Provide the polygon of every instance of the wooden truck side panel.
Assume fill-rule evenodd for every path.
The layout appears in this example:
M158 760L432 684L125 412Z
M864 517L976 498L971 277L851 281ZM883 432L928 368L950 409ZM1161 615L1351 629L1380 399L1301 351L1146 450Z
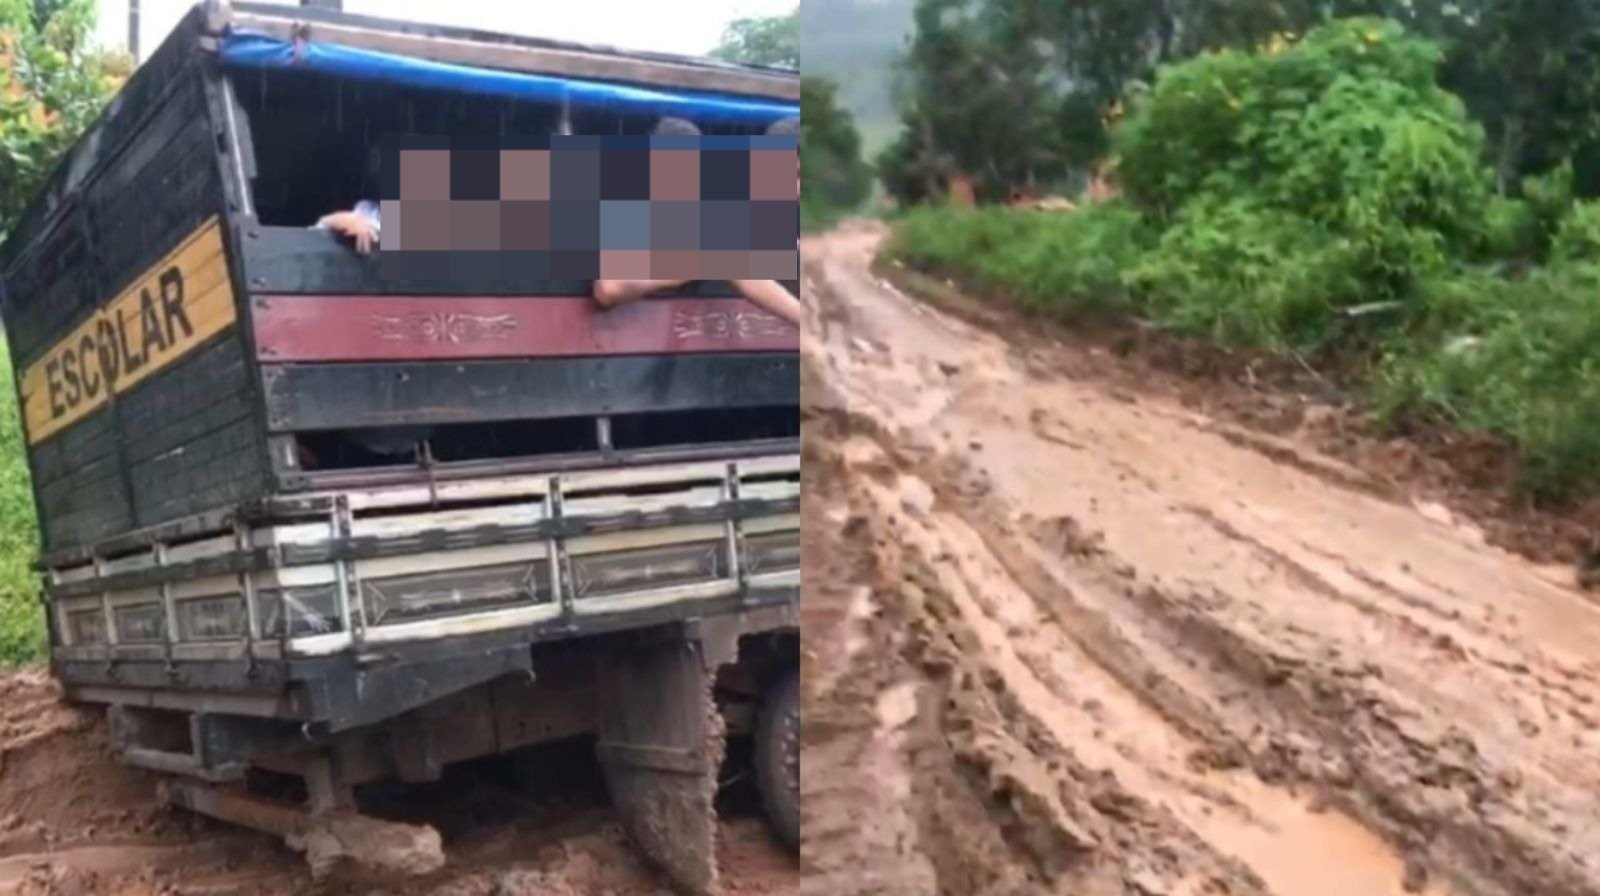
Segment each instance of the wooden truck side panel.
M199 52L196 15L190 15L133 79L62 164L45 192L9 239L5 257L6 315L46 553L88 545L107 537L258 494L266 479L255 387L240 331L218 149L201 69L210 62Z
M375 259L360 257L325 233L260 223L250 194L257 167L248 117L222 67L202 9L187 16L72 149L0 249L6 330L17 374L45 555L51 561L109 551L119 537L311 485L295 447L300 434L411 423L441 426L613 415L769 410L793 405L799 390L794 333L779 333L724 283L697 283L678 296L597 317L587 299L589 283L515 281L489 275L428 284L380 277ZM597 65L670 69L685 78L742 78L774 92L779 76L680 62L634 60L553 46L539 49ZM488 320L490 340L455 338L461 320L472 330ZM447 321L450 340L432 339L437 321Z

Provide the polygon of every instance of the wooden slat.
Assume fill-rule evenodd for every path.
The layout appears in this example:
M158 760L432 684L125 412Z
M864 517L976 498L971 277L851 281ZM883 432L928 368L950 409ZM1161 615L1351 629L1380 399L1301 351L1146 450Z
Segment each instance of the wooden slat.
M212 199L216 181L210 128L202 116L199 84L193 79L178 80L162 104L116 154L102 161L64 212L65 218L37 242L21 264L8 274L7 325L19 369L32 364L72 327L93 316L98 305L139 279L148 265L194 231L219 207Z
M775 354L703 355L440 362L262 365L270 430L291 431L473 422L706 409L798 405L799 396L797 355Z
M147 119L187 77L194 76L196 57L194 50L202 15L193 9L178 22L157 50L140 66L103 113L66 154L14 227L0 252L0 264L5 270L9 289L17 270L41 263L39 258L49 255L48 232L59 225L72 200L90 179L100 174L107 161L122 151L127 141L144 133Z
M125 392L195 349L234 323L236 310L218 219L212 218L90 319L79 325L23 373L21 392L29 444L41 442L106 404L112 394Z
M229 506L258 495L265 486L264 478L260 473L258 431L252 418L243 416L189 441L181 449L130 465L129 471L138 525L154 524L198 511Z
M509 278L495 276L486 270L494 265L486 256L507 256L526 271L525 253L474 252L486 269L473 274L473 265L461 265L470 273L441 282L439 277L415 280L383 275L378 253L362 256L328 232L302 227L253 225L247 232L242 247L244 269L252 293L261 295L310 294L513 296L521 297L538 296L559 297L588 294L592 280L536 280L523 275ZM672 291L673 296L709 298L739 296L732 286L724 281L694 281ZM792 292L798 290L798 282L786 284Z

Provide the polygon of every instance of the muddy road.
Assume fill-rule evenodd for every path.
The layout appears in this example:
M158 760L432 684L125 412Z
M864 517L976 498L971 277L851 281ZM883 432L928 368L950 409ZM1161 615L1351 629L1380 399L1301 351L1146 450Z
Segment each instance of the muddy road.
M1509 896L1600 894L1600 612L1561 576L1502 552L1438 505L1385 500L1358 486L1363 474L1285 440L1262 440L1161 398L1058 372L1095 366L1056 362L907 298L870 272L878 230L858 224L804 246L812 335L805 346L806 546L802 892L818 896L1071 894L1340 896L1412 893Z
M642 864L617 824L587 742L540 748L548 770L537 790L518 782L505 763L486 762L453 767L437 785L396 787L363 795L363 808L380 816L436 826L444 840L447 865L425 878L378 880L347 868L314 887L304 859L274 839L160 806L152 777L115 763L99 716L67 706L43 669L0 674L0 896L297 896L303 894L366 896L671 896L664 879ZM725 896L782 896L797 891L796 861L768 834L747 781L726 787L719 848Z

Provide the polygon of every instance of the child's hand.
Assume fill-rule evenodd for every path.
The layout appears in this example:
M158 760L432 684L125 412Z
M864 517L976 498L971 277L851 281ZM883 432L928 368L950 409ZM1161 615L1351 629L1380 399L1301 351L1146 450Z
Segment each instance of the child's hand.
M800 302L786 287L774 280L736 280L731 282L749 301L797 326L801 326L803 313Z
M328 229L353 240L357 251L363 254L369 254L376 240L376 233L371 221L359 214L349 211L332 213L321 219L320 224Z

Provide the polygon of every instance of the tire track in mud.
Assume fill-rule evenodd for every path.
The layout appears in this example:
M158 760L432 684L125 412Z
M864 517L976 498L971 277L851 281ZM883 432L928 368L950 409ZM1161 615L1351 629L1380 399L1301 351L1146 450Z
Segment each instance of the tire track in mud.
M914 305L867 271L875 233L843 231L806 248L808 300L822 321L806 345L808 645L806 787L808 892L988 893L1575 894L1600 893L1600 873L1590 864L1600 837L1589 806L1600 789L1594 691L1600 620L1588 604L1461 531L1381 499L1284 445L1264 454L1192 414L1045 378L996 337ZM876 858L901 888L841 889L828 858L842 849L857 861Z

